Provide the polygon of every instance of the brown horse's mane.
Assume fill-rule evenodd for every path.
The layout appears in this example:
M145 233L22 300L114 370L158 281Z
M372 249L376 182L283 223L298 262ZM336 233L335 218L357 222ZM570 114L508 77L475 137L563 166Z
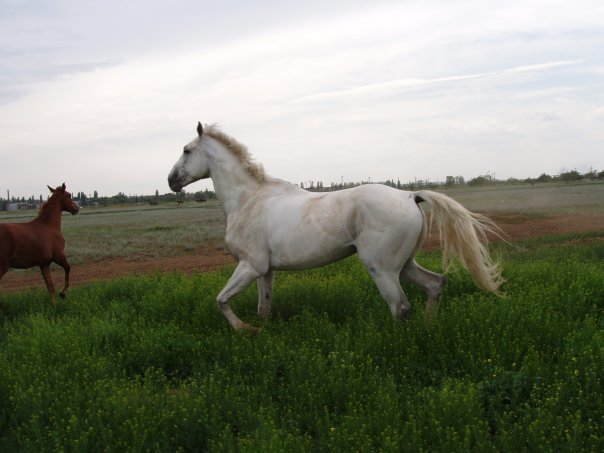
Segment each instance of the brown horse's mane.
M47 219L50 217L52 208L55 203L54 202L56 199L54 192L44 204L39 208L38 213L38 218L43 219Z
M245 146L230 136L223 132L215 124L204 127L203 132L223 144L240 162L245 170L260 183L266 182L267 178L266 174L262 165L253 161L253 158Z

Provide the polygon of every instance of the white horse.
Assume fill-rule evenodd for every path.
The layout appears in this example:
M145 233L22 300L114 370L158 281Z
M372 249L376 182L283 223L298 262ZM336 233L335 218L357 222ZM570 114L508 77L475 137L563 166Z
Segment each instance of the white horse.
M178 192L189 184L204 178L212 177L216 194L226 214L226 231L225 242L238 264L230 279L217 297L218 306L234 329L258 330L240 320L230 307L229 301L256 280L258 287L258 314L267 318L271 308L274 276L276 270L300 270L326 265L356 253L368 271L395 318L409 317L411 307L400 285L400 279L417 284L427 292L425 316L428 320L436 315L442 288L445 282L444 276L424 269L415 262L414 256L421 246L427 231L426 219L418 203L427 202L438 227L443 251L443 265L446 269L455 257L468 269L476 284L487 291L498 293L502 280L499 264L493 261L482 242L486 242L485 232L497 232L497 227L488 218L471 212L449 197L432 191L406 192L380 185L364 185L346 190L324 193L311 193L285 181L266 176L262 166L254 162L244 146L213 126L202 127L198 122L196 138L184 147L183 153L170 172L168 179L171 190Z

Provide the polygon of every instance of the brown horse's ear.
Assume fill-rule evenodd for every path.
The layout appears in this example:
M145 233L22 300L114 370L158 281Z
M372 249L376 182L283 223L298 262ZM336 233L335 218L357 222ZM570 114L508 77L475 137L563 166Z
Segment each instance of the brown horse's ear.
M47 184L48 189L53 193L54 193L55 189L54 189L48 185Z
M201 137L203 133L203 128L200 122L198 122L197 128L197 132L199 136L200 137Z
M66 188L66 187L65 183L63 183L61 188L64 192Z

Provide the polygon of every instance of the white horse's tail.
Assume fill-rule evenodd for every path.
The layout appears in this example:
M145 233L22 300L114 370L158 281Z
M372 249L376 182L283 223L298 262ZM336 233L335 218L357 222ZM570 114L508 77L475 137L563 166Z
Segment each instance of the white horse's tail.
M501 295L499 288L504 281L501 275L501 270L499 262L492 259L486 247L487 240L486 234L491 233L501 237L502 232L494 222L485 216L471 212L450 197L428 190L423 190L415 193L416 202L426 201L431 207L430 224L435 220L439 233L440 242L443 249L442 262L445 270L449 269L455 258L468 270L477 286L485 290Z

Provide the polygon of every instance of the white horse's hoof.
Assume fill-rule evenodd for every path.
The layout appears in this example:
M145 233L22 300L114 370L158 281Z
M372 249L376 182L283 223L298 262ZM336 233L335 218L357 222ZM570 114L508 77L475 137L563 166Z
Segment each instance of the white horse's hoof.
M255 327L245 323L240 327L238 328L238 332L240 332L252 335L257 335L261 333L262 329L262 328Z

